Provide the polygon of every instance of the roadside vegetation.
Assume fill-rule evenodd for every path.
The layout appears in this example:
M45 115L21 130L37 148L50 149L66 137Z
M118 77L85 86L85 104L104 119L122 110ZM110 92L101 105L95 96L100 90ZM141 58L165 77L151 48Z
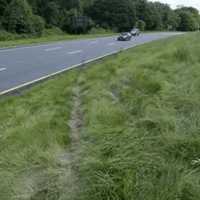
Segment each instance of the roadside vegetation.
M0 180L0 200L42 200L46 199L51 200L109 200L200 200L200 140L199 135L200 113L200 95L199 91L200 81L200 62L199 58L200 48L200 33L193 33L146 44L88 65L83 68L71 71L34 87L28 91L22 91L19 95L11 97L3 97L0 102ZM61 157L65 151L70 151L72 132L78 132L80 136L75 153L71 169L78 178L78 184L75 197L67 190L70 178L66 169L68 165L63 165ZM76 121L75 126L69 126L72 119ZM74 99L74 90L78 91L78 95ZM77 145L72 145L74 149Z
M83 151L82 158L78 164L82 189L79 199L83 200L87 199L100 200L135 200L198 200L200 197L200 174L199 170L200 164L200 139L199 134L200 112L200 97L199 93L200 75L200 65L199 58L200 46L198 42L200 38L199 33L188 35L144 45L120 54L115 57L88 69L82 76L83 82L81 85L86 94L83 99L84 115L85 122L82 130L83 144Z
M99 37L103 37L112 36L116 34L110 30L100 29L101 28L96 29L92 29L91 31L86 34L76 34L78 35L72 34L68 34L57 28L54 28L50 29L46 29L41 36L37 36L26 34L15 34L4 31L0 31L0 48L9 47L13 47L22 45L39 44L47 43L52 42L68 40L87 39L95 38Z
M77 75L75 71L68 74L60 76L54 80L50 80L40 86L35 87L29 91L13 97L3 97L0 101L0 180L0 200L20 200L27 199L36 200L53 199L57 200L59 191L65 192L64 191L66 175L62 157L66 147L70 144L69 129L68 121L70 120L70 116L73 94L73 89L72 85L75 84Z
M21 44L28 44L38 42L80 38L91 37L86 34L95 33L101 30L99 33L103 34L109 32L125 32L130 31L133 27L137 27L142 31L194 31L199 30L200 24L200 17L199 12L197 9L190 7L181 7L175 10L172 10L169 5L157 2L153 2L145 0L67 0L0 0L0 47L7 46L13 46ZM62 32L62 37L60 34L52 36L48 29L56 29ZM16 39L20 39L17 41L12 41ZM8 40L10 42L2 42Z

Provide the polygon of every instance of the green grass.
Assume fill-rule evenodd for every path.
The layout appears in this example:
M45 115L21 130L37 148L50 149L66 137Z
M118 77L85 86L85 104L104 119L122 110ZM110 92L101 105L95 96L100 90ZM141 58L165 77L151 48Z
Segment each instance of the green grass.
M75 70L35 87L19 96L3 98L0 103L0 180L0 199L5 200L23 199L38 200L65 200L68 196L65 186L59 178L63 176L62 169L56 157L70 144L68 123L73 105L72 97L73 89L78 85L81 90L83 117L83 126L81 130L81 155L74 169L79 176L80 189L75 200L200 200L200 138L199 134L200 120L200 61L199 57L200 51L200 33L194 33L146 44L92 64L82 70Z
M52 33L48 31L43 36L39 37L33 37L26 35L25 38L20 38L20 36L16 37L16 39L1 41L0 42L0 48L9 47L13 47L23 45L39 44L52 42L68 40L87 39L89 39L99 37L105 37L114 35L114 33L110 31L111 32L92 32L88 34L73 35L62 33L64 32Z
M200 95L199 91L200 81L200 62L199 58L200 50L200 46L199 42L200 36L198 33L179 37L175 39L169 39L145 45L121 54L114 58L99 64L94 67L89 69L82 75L85 82L82 86L87 92L84 98L85 124L82 132L83 138L83 153L81 161L79 163L80 177L83 188L79 199L86 200L180 200L196 200L200 199L200 137L199 133L200 121Z
M70 117L71 106L72 102L72 89L71 85L75 82L77 76L76 72L69 73L71 74L61 76L55 79L34 88L29 92L25 92L23 95L15 97L9 97L3 98L0 102L0 181L0 199L5 200L20 199L18 200L34 198L40 190L46 190L51 191L52 189L51 185L57 180L61 174L61 167L57 157L61 154L70 142L68 121ZM52 186L56 187L60 187L59 183ZM56 193L51 196L55 197Z

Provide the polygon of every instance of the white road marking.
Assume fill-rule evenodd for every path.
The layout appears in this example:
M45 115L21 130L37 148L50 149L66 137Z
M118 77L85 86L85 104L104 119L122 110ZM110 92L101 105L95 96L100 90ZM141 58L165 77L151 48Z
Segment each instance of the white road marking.
M62 47L55 47L46 49L44 50L48 52L50 51L54 51L62 49Z
M82 53L84 51L82 50L78 50L76 51L68 52L68 54L72 55Z
M0 68L0 72L5 71L7 69L4 67L2 68Z
M17 49L17 46L13 46L9 48L4 48L0 49L0 53L3 52L9 52L14 50Z
M7 90L5 90L1 92L0 91L0 96L3 95L7 94L14 91L18 89L20 89L33 84L49 78L57 75L62 73L73 69L81 66L84 64L88 64L89 63L103 58L114 54L116 54L120 51L116 50L118 51L114 51L109 53L102 56L97 57L93 59L90 59L84 62L85 63L81 63L71 66L72 67L67 67L67 66L63 69L54 73L50 74L34 80L20 85Z
M44 45L40 45L30 46L22 47L12 46L8 48L4 48L0 49L0 53L9 52L16 51L17 50L21 50L35 48L45 47L49 47L53 45L51 44L46 44L48 45L42 44Z
M111 55L118 54L122 49L122 51L127 50L140 45L141 44L134 44L136 45L131 45L131 46L116 50L101 56L97 57L93 59L86 60L84 63L80 63L72 66L71 67L67 67L67 66L63 69L56 72L42 77L34 80L32 81L27 82L17 86L9 89L7 90L2 91L2 93L0 90L0 96L3 95L5 95L16 90L21 89L27 86L29 86L35 83L37 83L41 81L57 75L62 73L73 69L81 66L84 64L88 64L89 63L106 57Z
M108 43L108 46L114 46L116 44L114 43Z
M11 46L7 48L8 47L2 48L0 48L0 53L9 52L15 51L17 50L21 50L34 48L47 47L51 47L52 45L56 45L52 43L56 43L57 45L60 44L64 44L62 43L66 41L63 40L63 41L57 42L53 42L50 44L43 44L41 43L37 45L36 43L36 45L24 46L25 47L21 46ZM114 37L112 36L107 37L109 36L105 37L99 38L99 40L102 39L100 40L105 39L109 39ZM83 40L85 39L79 39L78 39L76 40L72 40L73 42L77 42ZM86 39L85 40L85 41L88 40L88 41L91 39Z

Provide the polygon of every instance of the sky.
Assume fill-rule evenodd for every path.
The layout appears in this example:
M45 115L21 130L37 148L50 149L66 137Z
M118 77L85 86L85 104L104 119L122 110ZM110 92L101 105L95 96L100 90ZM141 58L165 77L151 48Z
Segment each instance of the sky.
M190 6L197 8L199 11L200 9L200 0L150 0L154 2L156 1L160 1L160 2L169 4L172 8L176 8L178 4L179 5Z

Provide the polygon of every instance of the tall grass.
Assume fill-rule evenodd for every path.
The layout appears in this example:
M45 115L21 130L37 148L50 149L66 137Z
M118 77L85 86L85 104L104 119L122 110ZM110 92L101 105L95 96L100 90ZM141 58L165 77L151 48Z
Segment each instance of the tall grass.
M54 80L50 80L40 86L37 86L30 91L24 92L21 96L13 97L8 97L0 99L0 184L0 200L18 200L29 199L33 200L46 199L58 199L60 192L63 188L65 186L62 177L66 176L65 172L58 158L61 153L67 148L70 143L69 128L67 123L70 117L73 84L76 79L76 72L74 72L69 75L62 75Z
M79 164L80 176L82 187L81 193L77 199L111 200L200 200L200 174L199 170L200 146L199 128L200 126L200 95L199 91L200 81L200 66L199 57L200 47L199 42L200 36L197 32L196 34L187 35L174 39L169 39L145 45L121 54L116 57L88 70L82 75L87 81L82 86L86 91L84 104L85 114L85 126L83 130L83 154ZM95 78L91 78L94 74Z
M200 120L200 61L199 57L200 49L200 33L194 33L144 45L89 65L80 72L75 71L51 80L24 93L20 96L4 98L0 102L0 200L71 200L67 188L71 187L68 180L67 168L59 161L59 157L70 142L70 131L68 127L72 105L72 92L74 87L80 86L83 117L81 132L80 153L79 160L74 165L74 171L79 177L79 191L76 195L76 200L200 200L200 138L199 134ZM79 77L78 84L75 80Z

